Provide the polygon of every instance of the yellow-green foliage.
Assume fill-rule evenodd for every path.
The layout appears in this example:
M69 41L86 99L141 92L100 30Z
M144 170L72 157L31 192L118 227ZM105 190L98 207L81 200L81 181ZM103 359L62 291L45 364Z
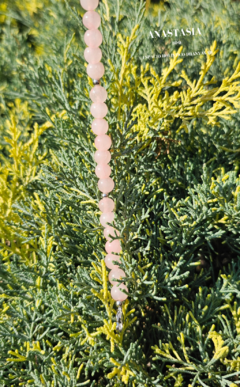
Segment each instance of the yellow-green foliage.
M16 35L19 34L19 22L29 24L29 20L34 21L34 25L30 22L31 28L28 29L28 34L34 38L39 37L39 28L40 26L39 19L41 19L41 13L48 8L50 4L49 0L43 0L39 1L35 0L32 1L28 0L24 0L24 3L20 0L13 0L9 1L7 0L3 0L0 4L0 25L3 27L10 22L12 28L12 32L14 35L14 29ZM44 55L44 50L43 45L39 39L38 43L35 42L34 46L34 52L38 55ZM28 42L28 46L32 48L32 43ZM4 51L2 49L0 54L4 55Z
M23 2L19 0L12 0L10 5L8 1L3 0L0 5L0 10L2 14L1 17L0 22L2 22L6 21L7 16L8 14L9 16L8 11L14 10L18 10L20 14L24 15L26 17L33 17L37 12L41 10L45 7L47 6L48 2L44 0L40 1L32 0L34 1L26 0ZM7 14L5 16L4 13L6 13Z
M121 57L121 72L116 72L113 64L108 60L116 81L111 83L109 93L116 97L111 99L112 103L112 109L117 111L118 120L122 122L126 119L125 107L130 107L134 102L136 92L146 100L146 104L137 104L133 112L133 118L138 118L138 123L134 126L133 130L138 132L138 140L148 140L148 125L157 130L170 130L175 117L181 118L183 127L187 132L187 122L193 118L204 118L209 124L216 125L218 116L227 119L237 111L231 107L239 108L240 85L234 81L240 76L239 65L231 77L226 78L220 87L211 89L207 86L214 84L214 80L205 84L204 78L214 60L216 52L216 43L211 47L212 55L207 55L207 63L203 64L199 79L191 82L183 71L181 76L185 79L188 85L187 90L170 95L166 92L162 93L163 88L169 86L180 86L181 80L174 82L168 82L168 76L182 60L178 58L181 48L160 76L149 66L141 67L141 77L136 76L137 67L130 58L129 47L136 37L137 25L133 30L130 37L124 40L123 36L118 35L118 51ZM41 246L45 251L50 263L50 270L54 272L55 266L54 255L52 251L54 244L59 249L52 237L48 237L46 230L47 224L46 209L36 193L31 205L36 211L36 216L41 217L45 225L41 231L42 235L37 243L31 244L31 260L27 251L30 245L24 245L20 248L15 247L14 236L14 227L6 225L5 221L17 223L22 221L12 208L13 203L26 195L25 186L38 177L39 166L43 161L45 154L40 157L37 153L39 137L47 128L54 126L54 117L50 117L53 123L47 123L39 127L35 123L33 133L29 136L30 126L22 124L27 122L31 117L27 110L28 105L17 100L12 110L10 118L6 123L9 137L4 138L8 144L7 150L10 156L3 159L4 163L1 172L1 215L2 251L4 261L8 262L11 254L17 252L29 266L36 262L36 253L34 249ZM100 293L91 288L92 295L99 299L106 310L108 318L103 320L103 324L94 331L90 332L86 322L78 313L66 306L62 308L69 313L61 319L71 325L77 321L80 326L79 331L70 335L74 338L79 338L80 345L87 343L92 347L96 346L98 336L103 335L110 344L112 354L116 345L121 352L122 342L125 332L135 321L136 317L129 319L130 315L135 313L135 309L127 310L129 300L124 305L125 328L120 335L115 333L116 324L113 319L116 312L114 304L107 286L107 276L106 269L103 259L100 266L92 262L93 269L90 274L91 278L102 286ZM154 353L181 365L178 371L195 370L195 366L188 356L188 349L185 343L186 338L183 332L179 332L177 339L180 345L181 351L170 342L162 344L162 350L157 345L153 347ZM127 385L130 377L134 378L131 385L135 386L134 379L136 375L131 369L138 373L138 365L130 362L122 364L112 356L109 360L112 365L112 370L106 375L110 379L116 376ZM224 346L224 341L219 333L215 332L213 326L209 333L208 338L213 340L215 351L213 356L208 362L219 359L237 371L239 366L238 360L227 360L228 346ZM27 341L21 351L9 351L8 362L26 362L31 351L46 354L39 342L31 342ZM35 306L30 307L33 312L41 307L42 289L42 279L38 276L36 286L31 295L35 302ZM58 376L57 361L54 354L63 348L60 343L53 348L50 341L44 343L51 355L52 363L50 372ZM191 325L196 330L196 334L201 334L202 328L190 312L186 319L186 324ZM182 374L177 375L171 369L165 379L174 378L176 387L182 385ZM56 171L61 167L61 163L52 152L52 161L48 160L49 165L53 164ZM8 318L7 312L8 306L4 302L2 312L2 322ZM63 359L69 358L69 362L73 361L71 353L67 347ZM217 183L213 179L211 189L214 195L219 196L215 189ZM204 104L209 101L215 102L211 108L204 110ZM58 282L59 291L69 291L64 285ZM90 198L85 193L78 190L79 198ZM84 366L83 362L79 367L77 379L79 379ZM70 381L68 366L62 373ZM96 203L91 200L80 202L86 204L94 203L94 212ZM57 115L62 118L66 118L66 110ZM65 187L65 194L70 193L72 188ZM227 181L228 177L223 172L222 181ZM44 375L40 375L41 382L45 385ZM236 310L233 314L238 327ZM164 307L170 317L168 307L164 303ZM226 222L226 217L216 221L221 222ZM11 241L11 246L6 246L6 240ZM163 123L159 129L159 119ZM224 91L224 96L217 97ZM235 194L236 200L238 192L238 187Z
M221 128L218 118L230 121L240 107L240 64L227 76L219 87L215 87L215 80L205 81L217 54L216 41L210 47L212 54L206 54L206 62L199 66L199 75L191 81L185 71L179 72L181 47L159 75L149 64L137 66L131 51L136 42L140 25L135 23L129 36L117 33L118 67L114 60L108 59L111 81L108 85L109 111L113 144L112 172L116 183L116 193L119 217L116 222L121 234L123 265L127 275L130 297L123 305L124 329L120 334L116 333L115 304L111 297L107 271L103 258L105 254L103 232L99 225L98 194L91 157L94 150L89 122L89 88L94 84L78 70L73 71L75 42L74 33L63 51L63 61L57 66L46 63L33 71L42 71L39 83L44 84L38 95L39 101L48 102L49 108L43 111L50 119L42 125L35 123L29 104L18 99L9 108L9 118L5 123L5 156L1 156L0 183L0 226L3 269L8 271L10 283L0 282L5 290L0 296L0 329L7 327L7 338L4 342L1 364L10 370L7 377L4 370L4 385L74 387L81 385L151 387L158 385L166 387L185 387L189 376L193 379L188 387L203 385L199 381L207 376L212 386L217 386L221 375L240 371L240 359L238 355L240 327L240 308L233 294L239 294L239 282L232 273L216 274L217 280L206 285L215 269L216 258L222 257L221 251L202 249L224 236L222 246L237 230L231 228L239 219L240 180L236 160L232 171L214 164L216 173L210 178L204 174L202 187L194 173L201 168L203 160L193 168L189 128L189 121L202 122L201 134ZM181 122L175 135L183 133L183 149L187 159L179 160L177 147L158 163L151 134L160 137L172 131L176 117ZM48 3L28 2L24 5L16 2L17 9L32 16ZM54 146L41 154L39 150L40 137L47 129L51 130L48 140ZM103 17L107 24L112 22L110 0L103 0ZM124 127L132 106L131 120L137 120L125 136ZM123 133L129 160L122 162L123 141L118 139ZM203 254L213 269L205 272L201 266ZM239 153L224 144L217 147L227 154ZM127 141L137 133L136 152ZM29 191L28 186L37 182L38 192ZM208 163L218 161L218 154L213 152ZM179 164L184 175L173 176ZM165 90L170 87L179 89L171 94ZM19 214L13 206L21 201ZM237 386L227 378L227 386ZM76 77L85 82L77 85ZM26 220L26 231L21 227ZM176 188L173 195L171 184ZM170 169L170 175L163 175ZM107 75L102 79L107 83Z
M115 79L110 89L113 94L119 97L113 100L113 107L117 110L118 120L125 121L126 115L123 108L131 106L136 96L136 92L146 100L145 104L140 103L134 108L132 116L138 122L132 129L138 133L138 139L144 140L148 140L149 127L159 131L170 131L172 125L175 119L180 118L182 123L179 130L183 128L188 132L188 122L194 118L201 119L210 125L218 125L218 118L230 119L232 115L236 113L240 106L240 86L239 82L240 74L240 62L231 76L225 78L220 87L208 87L217 82L213 78L207 83L204 79L213 63L218 50L216 48L216 40L210 48L211 54L206 48L206 63L203 63L201 69L198 80L191 81L183 69L180 77L186 81L188 87L184 90L180 92L176 91L171 95L163 89L171 87L177 87L182 84L182 80L172 82L167 79L178 64L182 63L184 59L179 59L183 47L179 48L178 52L174 52L174 57L170 59L170 65L164 68L161 75L157 74L152 67L147 64L145 68L141 65L141 73L138 77L136 73L137 68L129 52L129 47L133 40L137 37L136 32L140 26L137 25L133 30L131 35L126 41L120 36L118 36L118 51L122 59L121 70L119 74L114 68L114 66L109 59L111 71L114 73ZM206 107L209 101L213 101L213 106L209 108ZM161 128L158 126L161 121Z
M159 0L158 4L151 2L151 0L146 0L146 11L149 12L149 11L155 16L157 16L159 11L159 10L166 11L166 3L168 3L168 1L166 0ZM148 13L147 14L148 16Z
M52 125L48 122L40 127L35 123L33 129L30 126L32 116L29 112L27 102L22 103L18 98L14 104L10 104L9 109L9 118L5 123L7 136L3 137L7 144L4 150L7 156L1 155L0 182L0 224L1 246L1 252L4 257L4 261L8 261L12 253L18 253L24 260L28 260L28 250L29 246L21 244L20 240L15 235L15 226L21 223L21 218L16 213L13 208L14 203L26 197L26 186L38 178L39 167L44 161L47 151L42 155L38 152L39 138L43 132ZM8 223L12 223L10 226Z
M180 366L176 369L169 366L169 372L165 379L172 378L176 379L176 374L179 378L181 370L197 370L196 365L193 360L190 360L188 354L190 341L188 342L188 346L186 346L184 333L180 331L180 334L177 338L180 344L180 348L174 348L171 342L167 343L161 343L161 350L157 345L152 348L157 356L158 354L162 359L166 358ZM215 325L212 325L208 334L207 341L204 341L205 346L209 339L213 340L214 349L212 358L208 358L202 359L206 365L206 368L219 360L226 366L226 371L240 371L240 358L229 360L227 358L229 351L229 346L225 344L222 333L215 332ZM202 332L204 328L190 312L186 317L186 323L188 326L189 331L194 328L195 334L199 341L200 348L202 344ZM240 307L237 312L236 307L237 303L235 303L233 308L230 303L221 309L223 310L229 307L232 313L234 319L236 331L238 332L240 319ZM222 316L225 320L228 323L225 315L223 313ZM207 374L210 379L212 377L211 372ZM235 344L235 350L237 350L237 341ZM166 304L165 306L166 310L168 310ZM207 311L207 307L205 307L205 312Z

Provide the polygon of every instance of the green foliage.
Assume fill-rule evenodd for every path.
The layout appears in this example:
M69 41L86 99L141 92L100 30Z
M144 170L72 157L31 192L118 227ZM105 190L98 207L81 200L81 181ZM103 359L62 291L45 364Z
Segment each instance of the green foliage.
M82 38L84 31L81 21L82 10L78 3L49 2L31 3L24 10L18 1L13 3L11 16L2 18L2 68L21 73L20 79L2 80L1 146L2 150L0 177L1 205L0 230L1 234L0 303L0 386L56 386L69 387L84 386L181 387L208 386L235 387L239 385L240 359L240 249L239 100L240 90L237 39L234 34L221 35L220 30L225 22L217 10L223 10L237 32L239 27L235 16L240 10L239 4L221 0L215 8L214 1L192 2L192 9L184 1L160 2L160 13L145 14L145 2L103 0L99 8L102 19L104 76L101 83L107 90L109 133L112 139L112 176L116 187L111 195L116 203L115 227L119 230L122 247L121 266L126 273L129 296L123 307L125 322L122 334L116 332L116 307L111 297L104 259L105 255L103 229L99 221L98 201L101 197L94 172L94 136L91 127L89 92L94 83L86 74L86 64L83 59L84 43ZM199 6L206 15L215 15L213 24L206 18L206 48L212 47L212 54L187 62L176 58L169 62L140 60L144 52L156 49L148 40L149 25L157 23L164 10L165 18L180 24L181 8L192 19ZM35 27L39 22L37 36L41 37L42 51L27 45L29 31L20 31L18 22L13 22L11 17L17 13L28 18ZM22 55L11 62L6 57L7 49L13 54L16 33L22 43ZM212 30L218 26L217 42L210 41Z

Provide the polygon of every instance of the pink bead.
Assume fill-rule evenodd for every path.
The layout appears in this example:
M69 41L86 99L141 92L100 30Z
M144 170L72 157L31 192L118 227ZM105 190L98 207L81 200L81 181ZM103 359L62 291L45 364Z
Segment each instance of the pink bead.
M106 197L102 199L101 199L98 205L101 212L109 212L113 211L115 206L114 201L110 198Z
M84 26L89 29L96 29L100 26L101 22L101 18L99 14L97 12L93 11L89 11L85 13L82 19Z
M84 40L87 46L92 47L90 48L95 48L100 46L102 42L102 36L101 32L97 29L92 29L94 30L87 30L84 35Z
M114 182L112 178L109 177L105 179L100 179L98 182L98 186L99 190L103 193L107 193L106 194L110 192L114 189Z
M112 285L116 285L118 283L115 281L112 280L116 280L123 279L125 276L126 278L126 275L122 269L118 268L116 269L112 269L109 274L109 280Z
M101 62L97 62L99 63L91 64L89 63L87 67L87 73L90 78L99 80L104 74L105 71L104 66Z
M120 235L119 231L114 228L110 226L107 226L104 230L104 235L106 239L110 240L114 237L116 237Z
M109 127L108 123L105 119L101 118L97 119L94 119L92 122L92 130L94 134L98 135L102 135L107 133Z
M106 101L107 97L107 92L104 87L103 87L99 85L95 85L91 90L90 93L90 97L93 102L98 103L102 103Z
M120 240L118 239L113 240L112 242L108 241L106 242L105 247L106 252L110 254L111 253L120 253L122 249L121 246Z
M102 164L106 164L110 162L111 158L111 156L110 152L106 150L107 151L103 151L97 150L94 155L94 159L96 163Z
M95 173L98 178L103 179L104 179L110 176L111 172L111 167L107 164L98 164L95 169Z
M80 0L80 5L81 3L82 8L88 11L94 10L98 5L99 1L100 0Z
M121 263L120 258L116 255L111 254L107 254L105 258L105 262L106 266L110 269L116 269L120 267L112 262L114 261L118 261L117 262Z
M100 48L99 47L95 48L86 47L86 49L84 51L84 57L89 64L94 64L99 63L102 57L102 52Z
M105 151L109 149L110 148L112 143L111 139L108 135L104 134L96 137L94 142L97 149L101 151Z
M114 219L114 212L110 212L106 213L103 213L100 217L100 223L101 223L103 227L107 227L108 226L107 223L112 223Z
M127 291L128 293L128 289L126 285L122 283L120 285L118 284L113 286L111 290L111 294L112 298L116 301L123 301L127 299L128 297L128 295L127 295L121 291L121 289Z
M108 108L106 104L104 103L93 103L91 106L90 111L93 116L93 117L98 118L102 118L106 116L108 112Z
M118 231L114 228L110 226L107 226L104 230L104 235L107 240L111 240L112 238L120 235L119 231Z

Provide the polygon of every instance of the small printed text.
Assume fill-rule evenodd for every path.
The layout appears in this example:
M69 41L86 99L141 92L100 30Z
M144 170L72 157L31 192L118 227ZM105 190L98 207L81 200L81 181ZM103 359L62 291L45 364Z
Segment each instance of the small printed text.
M146 59L151 58L165 58L165 59L176 56L185 57L189 56L193 56L206 55L206 52L204 51L200 52L193 52L183 53L177 54L179 53L173 54L166 54L150 55L146 55L141 58L144 58ZM211 55L212 53L212 51L208 51L208 54Z

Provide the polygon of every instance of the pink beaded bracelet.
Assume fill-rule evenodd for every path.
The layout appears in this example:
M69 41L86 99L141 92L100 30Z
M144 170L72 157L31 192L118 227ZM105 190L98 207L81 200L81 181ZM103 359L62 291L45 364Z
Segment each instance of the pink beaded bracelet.
M93 102L90 109L91 114L95 118L92 122L92 131L96 134L95 143L97 150L95 153L94 158L97 164L95 173L99 179L98 183L98 187L101 192L103 197L99 203L99 208L102 213L100 218L100 222L104 228L104 236L107 240L105 247L107 254L105 258L105 264L111 270L109 274L109 281L113 286L111 290L111 296L116 302L118 307L117 318L117 330L121 331L123 326L122 321L122 302L128 297L126 293L122 292L121 289L128 292L127 286L122 283L118 284L115 280L121 279L127 276L121 268L112 261L120 262L119 256L113 254L120 253L121 249L120 239L116 239L111 242L112 237L119 236L119 232L115 229L107 224L112 222L114 218L114 203L112 199L108 198L108 194L114 189L114 182L110 176L111 172L111 167L107 164L111 161L111 156L109 149L112 143L111 138L106 134L108 130L108 122L103 118L107 115L108 109L105 103L107 96L107 92L100 84L100 79L104 73L104 66L100 61L102 57L102 52L99 47L102 42L102 35L98 28L101 22L100 15L94 11L99 4L99 0L80 0L81 7L87 11L83 17L83 23L87 30L84 35L84 40L87 46L84 52L84 57L88 63L87 70L88 76L93 79L94 86L90 92L90 98Z

